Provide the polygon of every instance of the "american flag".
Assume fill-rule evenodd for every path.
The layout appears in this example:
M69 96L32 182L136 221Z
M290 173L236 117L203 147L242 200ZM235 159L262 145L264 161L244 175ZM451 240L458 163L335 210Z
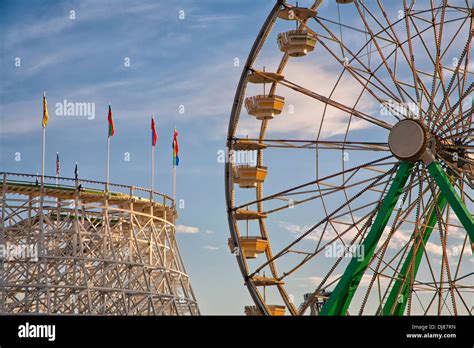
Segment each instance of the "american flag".
M59 176L60 174L60 166L59 153L57 153L56 162L56 176L60 177Z

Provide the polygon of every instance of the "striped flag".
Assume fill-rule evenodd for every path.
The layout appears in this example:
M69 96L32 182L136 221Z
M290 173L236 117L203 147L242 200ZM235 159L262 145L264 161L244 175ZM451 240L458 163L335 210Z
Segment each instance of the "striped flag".
M173 151L173 166L178 166L179 164L179 152L178 137L178 133L175 127L174 132L173 141L172 145Z
M152 138L152 145L153 147L156 146L157 139L158 139L156 130L155 126L155 122L153 117L152 115L151 122Z
M78 164L76 161L74 173L75 175L75 180L79 179L78 178Z
M43 110L42 127L44 128L47 126L49 118L48 108L47 103L46 97L47 96L43 95Z
M59 176L60 174L60 164L59 153L57 153L56 162L56 176Z
M112 115L111 105L109 103L108 120L108 137L110 137L114 136L115 131L114 127L114 123Z

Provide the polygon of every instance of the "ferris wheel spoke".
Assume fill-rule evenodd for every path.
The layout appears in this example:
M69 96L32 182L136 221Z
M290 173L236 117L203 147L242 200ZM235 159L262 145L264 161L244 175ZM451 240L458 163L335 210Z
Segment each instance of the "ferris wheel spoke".
M328 40L337 42L343 48L345 52L349 53L352 58L349 60L349 64L345 64L344 57L341 59L324 41L320 39L319 42L338 63L351 74L352 77L358 82L379 102L383 102L384 99L376 95L371 89L367 87L369 85L385 95L389 98L399 102L398 97L392 93L391 89L386 86L376 74L376 72L384 65L381 63L373 70L371 69L363 63L361 54L368 44L364 45L357 53L353 53L342 41L338 39L336 35L317 17L315 19L318 24L331 36ZM360 64L363 69L355 68L350 63L354 60ZM383 46L383 48L393 45L392 43ZM360 79L366 80L365 85ZM391 56L395 51L394 49L389 56ZM377 83L377 84L372 81L373 78ZM363 75L369 75L367 77Z
M243 204L235 208L235 210L248 207L255 204L260 204L268 200L284 200L289 201L289 203L279 207L266 211L262 211L262 214L269 214L294 207L294 206L309 202L316 199L331 195L332 194L340 192L349 188L353 188L357 186L371 181L373 178L366 179L355 183L349 183L349 180L362 169L372 171L378 173L385 173L385 170L374 169L378 165L374 164L369 167L364 167L354 170L351 176L342 183L342 185L337 185L326 183L324 178L319 179L316 183L311 182L297 187L274 194ZM301 195L305 195L319 191L320 195L312 196L298 200L288 198L291 197ZM313 184L324 186L324 188L320 187L312 190L296 191L298 189L308 185L315 185ZM391 166L398 164L398 161L394 162L390 162L379 164L379 166ZM375 187L369 190L375 192L381 192Z
M428 30L432 28L435 32L437 27L441 26L441 23L432 23L426 28L420 31L414 19L420 19L419 17L411 15L409 18L417 34L412 38L419 37L425 52L430 60L434 66L439 68L435 70L433 74L427 73L416 69L416 73L426 75L431 77L435 82L437 79L437 75L444 76L441 74L437 74L439 70L447 69L449 71L453 71L452 69L445 67L441 65L441 61L431 55L429 48L430 45L426 43L424 38L422 34ZM461 21L465 22L467 17L462 17L454 19L445 21L445 23L452 23L457 21ZM444 84L440 78L440 84L433 84L432 87L436 88L436 92L442 87L444 90ZM431 96L435 93L429 93L424 87L423 89L424 94L427 100L432 100ZM449 91L452 85L445 89L445 98ZM453 79L459 69L454 69ZM443 99L442 106L445 102L449 102L450 99ZM443 58L447 51L447 47L441 56ZM432 119L432 116L427 112L428 116ZM440 113L442 109L441 107L438 109ZM459 63L461 62L463 58L460 58ZM463 26L461 24L460 28Z
M456 263L456 268L454 276L455 281L458 281L460 277L459 272L460 274L460 267L462 263L461 263L468 245L468 241L469 241L467 234L466 234L463 241L462 248L459 254L459 257Z
M365 71L359 68L350 65L350 62L345 66L343 60L340 60L334 52L323 42L325 41L320 40L320 44L344 67L343 73L345 71L349 72L352 77L361 85L363 89L361 93L362 94L366 91L380 103L385 105L392 112L396 112L392 115L400 121L400 117L406 117L402 114L399 114L398 110L392 108L391 104L386 102L386 100L377 95L369 86L369 85L385 95L391 100L392 99L398 102L398 98L392 94L390 89L380 80L379 80L374 76L383 65L381 62L374 70ZM390 58L397 50L393 50L389 55ZM373 79L377 80L378 84L374 83ZM349 50L346 51L350 52Z
M453 304L454 311L457 312L455 303L454 296L451 284L452 284L448 259L447 258L446 241L445 237L447 233L447 228L443 221L442 212L444 208L445 204L441 205L435 204L433 209L436 216L436 220L441 242L442 251L440 272L439 279L440 279L439 283L438 310L438 314L441 314L443 306L443 299L442 297L444 281L443 282L445 272L448 278L449 290L451 293ZM427 178L429 186L434 198L436 196L434 179L433 181L429 176ZM445 195L440 193L441 199L445 199Z
M444 247L443 258L444 256L445 262L446 274L448 279L449 293L451 297L451 303L453 307L453 310L456 315L458 314L458 308L457 310L458 304L456 298L455 290L454 290L457 286L455 279L456 279L456 270L453 275L452 272L449 260L450 255L448 253L447 246L448 242L448 238L450 235L450 230L452 226L449 222L450 217L449 212L449 206L443 218L443 224L445 229L445 233L440 235L441 242Z
M321 245L322 237L322 234L319 240L315 251L311 253L307 253L304 259L284 273L280 278L283 279L287 278L323 251L329 246L338 241L340 241L345 248L347 249L354 245L355 241L358 239L362 239L367 231L368 225L367 221L370 221L370 217L377 213L375 208L368 213L360 218L335 237L325 243L326 244ZM364 225L357 234L353 237L352 241L346 244L341 238L358 226L360 223L364 223ZM320 288L324 285L325 281L323 281L313 293L317 293ZM325 276L326 281L332 274L335 268L333 268L330 273ZM341 255L336 262L337 265L344 258Z
M459 90L464 90L467 77L468 74L474 74L474 71L470 71L470 62L472 43L472 29L474 26L474 19L472 15L471 16L471 32L470 37L471 35L471 40L468 41L466 51L467 51L465 60L464 67L462 70L463 75L462 78L462 85Z
M353 26L350 26L339 21L335 21L328 18L327 18L317 15L316 18L325 22L326 22L337 25L341 27L349 29L359 33L366 34L368 34L368 32L361 28L357 28ZM381 39L387 40L386 39L381 37Z
M331 241L324 245L322 249L328 245L336 240L339 240L343 234L347 233L351 229L355 227L360 223L363 222L363 226L361 227L359 231L352 239L349 246L353 246L358 238L363 239L368 230L371 225L374 218L377 213L377 207L368 213L360 219L358 221L354 221L352 225L344 231ZM339 264L343 259L347 251L347 245L346 250L343 255L339 257L331 268L325 275L316 289L310 297L301 307L301 312L304 313L308 306L312 304L316 298L316 293L317 295L325 284L327 288L333 284L333 283L337 283L342 276L337 277L333 281L326 285L326 283L334 272ZM389 182L387 181L381 195L382 198L385 195ZM318 243L317 250L323 237L323 236L322 234ZM393 176L394 172L390 176L390 180ZM377 205L379 204L379 201L376 201ZM344 241L342 245L345 245Z
M396 175L389 189L381 202L380 210L378 212L376 218L371 226L370 230L363 242L362 246L365 250L363 259L353 257L350 261L340 281L323 307L321 314L324 315L342 314L347 310L353 298L364 273L370 263L377 245L396 204L401 194L403 193L405 185L413 170L413 163L401 162Z
M380 165L383 166L388 164L386 163L380 163L386 160L393 158L394 156L391 155L357 166L344 170L338 172L324 177L313 180L303 184L299 185L293 187L258 199L241 205L233 208L234 211L254 204L260 203L267 200L282 196L286 194L300 189L309 186L311 186L323 181L340 176L345 173L349 173L353 171L359 170L363 168L368 168L372 166Z
M425 42L414 22L414 25L418 34L412 38L410 22L409 20L411 9L407 5L406 0L404 0L404 15L407 38L403 43L400 41L380 1L378 0L377 2L385 18L387 23L391 29L394 36L395 36L397 44L400 48L407 63L412 73L413 80L413 84L412 88L415 90L416 98L416 103L423 114L421 103L420 88L423 95L429 100L429 95L428 90L423 81L418 75L418 71L415 66L415 63L413 51L413 46L412 39L418 35L422 41L424 47L430 58L433 60ZM403 46L407 42L409 51L409 57L406 53ZM413 6L413 3L410 5ZM364 4L361 5L365 6Z
M409 85L396 78L396 74L397 68L394 69L394 76L396 81L402 86L407 86L415 91L416 98L414 100L411 94L404 89L402 89L405 94L411 101L417 105L420 103L420 98L419 94L418 85L421 85L423 91L425 90L424 85L421 79L417 76L412 51L412 39L407 25L407 39L402 43L399 38L394 29L395 25L403 21L400 19L394 23L391 22L380 0L378 0L377 3L379 8L382 13L387 25L386 29L390 29L392 35L394 39L396 46L395 50L399 48L401 52L412 73L413 81L413 85ZM404 43L407 43L409 48L411 59L409 57L406 52L404 48ZM408 10L406 6L406 0L405 2L405 15L404 17L407 24ZM372 16L373 18L381 28L386 28L375 18L377 17ZM368 12L368 7L362 2L360 2L361 6ZM391 56L387 56L387 62L390 57Z
M317 195L313 196L299 200L292 200L287 204L271 210L262 213L268 215L272 213L281 211L285 209L291 209L298 205L310 202L316 199L332 195L333 194L338 193L344 190L356 188L356 187L367 183L372 181L374 179L370 178L359 181L355 183L350 183L345 182L340 186L328 185L328 188L320 188L317 190L308 191L313 192L317 191L320 192L324 192ZM295 192L291 195L305 194L309 193L306 191L304 192ZM377 192L381 191L374 187L371 191ZM328 184L322 182L320 185L324 186ZM388 182L388 180L380 183L382 184ZM285 198L279 197L276 199L283 199ZM288 194L285 196L289 196Z
M453 288L454 289L458 295L459 299L460 298L462 304L463 304L464 308L468 314L469 313L472 311L472 310L466 302L463 295L462 295L457 286Z
M474 186L473 179L473 175L472 171L466 171L462 169L457 166L455 166L447 161L443 163L452 171L452 172L461 183L465 184L472 189ZM458 183L455 183L456 186L459 186ZM469 197L467 193L465 194Z
M278 81L279 84L313 98L321 102L343 111L348 114L354 116L383 128L390 130L392 126L391 125L372 116L357 110L334 100L326 97L289 81L287 79L283 79L280 81Z
M473 87L473 83L471 83L469 87L467 89L460 97L458 101L453 106L450 110L448 110L444 118L440 120L436 119L436 130L438 130L442 127L445 126L450 117L453 117L454 121L453 120L454 125L455 125L462 122L463 120L468 118L472 118L472 109L468 110L468 114L467 114L458 120L457 121L453 114L456 108L457 108L461 105L465 98L470 97ZM442 135L443 135L450 131L452 132L452 127L448 127L444 130L437 134Z
M406 222L407 218L418 205L420 201L420 195L411 203L411 196L412 188L417 187L421 190L421 185L418 169L414 168L409 180L408 188L405 190L400 202L400 207L396 213L387 237L378 250L375 251L372 260L370 260L367 267L373 272L373 274L364 297L359 313L362 314L377 276L382 275L386 268L390 268L394 275L390 277L390 282L382 300L384 301L387 295L388 289L390 288L396 274L400 274L399 269L402 263L402 258L394 268L392 264L400 253L404 252L409 246L413 238L409 239L404 247L402 246L399 251L388 262L384 261L384 257L390 243L395 232ZM378 260L375 269L370 267L373 261ZM407 200L408 200L408 206L406 209L402 209ZM384 265L382 270L379 269L383 263Z
M463 137L469 134L470 135L466 137L466 139L470 139L466 141L465 144L473 142L474 136L473 134L472 136L473 130L470 128L457 133L443 137L446 139L451 139L456 138Z
M410 58L405 58L409 63L412 73L413 80L418 108L421 104L421 98L419 88L421 88L422 93L426 93L427 89L422 80L418 75L415 63L413 51L413 45L412 41L411 32L410 22L408 18L414 4L414 2L411 3L410 7L408 7L407 0L403 0L404 8L404 14L405 24L407 39L408 47Z
M459 160L457 161L464 162L465 164L474 165L474 159L464 158L465 157L461 157L457 159ZM452 153L442 150L439 151L439 152L448 156L452 155L450 154Z
M424 314L422 315L428 315L430 309L433 304L438 296L439 289L438 291L437 287L436 290L433 295L430 301L424 310ZM420 304L423 302L418 298Z
M413 243L411 249L404 262L400 272L398 272L397 278L393 286L383 309L383 314L389 314L402 315L408 302L408 299L413 287L413 279L415 279L417 270L424 251L424 246L427 242L436 223L437 214L435 214L434 206L440 207L442 211L446 205L446 201L445 197L438 194L438 199L434 205L434 198L420 214L418 206L415 228L413 233L407 245L411 242ZM418 230L418 226L423 227L422 232ZM402 301L394 301L401 296ZM423 223L418 218L425 218ZM401 258L400 263L404 260ZM407 284L407 278L409 281ZM426 189L432 191L428 188Z
M459 84L460 79L458 77L458 83L453 87L454 82L459 75L461 63L464 59L466 55L466 51L469 50L470 52L470 43L472 39L472 30L468 40L462 53L455 70L448 85L446 90L443 95L443 98L433 117L432 121L433 121L432 129L439 129L441 124L442 126L446 120L444 118L440 123L441 111L445 104L449 105L449 96L456 91L455 89ZM472 82L467 91L463 93L464 94L459 93L460 98L457 105L456 103L450 110L448 109L446 118L451 116L452 109L459 106L462 106L462 101L466 96L472 88ZM466 63L469 61L468 57L466 57ZM460 80L464 81L466 74L464 74L464 78Z
M335 237L321 246L322 234L314 252L307 255L303 260L288 271L284 273L283 277L287 277L296 271L320 253L327 247L337 241L341 241L346 249L346 251L355 243L357 239L362 239L370 226L370 222L375 215L377 210L375 208L350 225L343 231ZM300 308L301 315L304 312L314 299L324 285L329 286L338 281L340 277L338 277L328 284L326 283L334 272L338 264L343 260L344 256L340 256L330 270L323 278L321 282L313 292L313 294ZM347 245L341 238L350 231L362 223L363 225L359 231Z
M311 233L317 228L327 222L335 215L350 204L350 203L358 198L373 187L379 184L381 180L389 175L392 175L398 166L394 166L391 170L385 173L374 178L373 182L360 191L354 195L347 201L340 206L330 214L328 215L299 236L292 242L277 253L270 259L263 264L254 271L254 274L262 270L266 266L273 261L283 255L287 253L289 249L301 241Z
M372 75L381 67L384 65L384 61L380 63L376 70L372 71L365 66L357 57L359 53L363 51L364 47L369 43L366 43L366 45L360 49L358 54L353 54L348 47L344 46L346 52L348 52L364 67L371 76L370 77L374 76L374 78L386 88L386 90L382 90L383 94L391 91L378 79L376 75ZM413 38L420 36L425 32L430 29L431 26L422 30L421 33L417 28L417 34L409 38L400 44L401 47ZM320 21L316 18L315 18L318 23L329 33L332 35L332 40L336 41L343 45L340 41L337 41L336 36ZM337 55L326 45L321 40L321 43L333 56L338 62L342 64L342 60L338 59ZM349 65L344 67L356 78L353 72L357 72L357 69L352 68L349 63ZM429 97L429 93L423 83L422 85L423 95L428 98ZM400 102L398 98L394 95L390 95L390 99L391 98L397 102ZM396 51L396 47L386 58L388 60ZM380 102L380 98L375 95L369 88L368 91ZM413 101L414 101L409 93L404 93ZM376 89L380 89L380 86L375 85ZM413 90L416 86L410 86ZM394 22L394 25L401 21ZM423 112L422 107L419 111ZM419 77L418 81L422 81ZM399 83L403 85L403 81ZM385 49L385 46L380 47ZM369 83L373 84L372 82Z
M394 85L397 90L399 95L402 102L406 103L405 95L409 95L401 86L397 80L394 74L392 68L388 64L387 58L383 53L378 41L368 23L362 11L358 2L354 2L355 6L363 22L366 29L371 36L371 40L375 46L384 66Z
M435 30L436 26L439 26L439 23L434 23L427 21L430 25L420 31L417 24L415 20L416 19L420 20L420 17L414 16L416 15L407 16L407 27L410 28L408 21L408 18L416 32L416 34L409 38L411 40L415 38L419 38L425 53L430 60L434 67L436 64L436 59L431 53L429 48L430 46L425 40L423 36L424 33L433 28ZM423 83L422 86L423 95L427 101L431 101L431 94ZM415 72L416 74L425 75L430 77L434 80L436 80L436 75L416 69ZM445 22L449 23L461 20L465 20L465 17L454 19ZM432 116L427 112L425 112L425 116L431 118ZM442 66L442 68L451 71L452 69ZM440 67L442 62L439 62ZM421 81L423 79L417 78Z
M449 119L448 114L442 121L443 124L439 125L437 132L439 136L455 136L463 131L472 132L471 123L472 125L472 108L462 113L456 117L454 112L451 113L451 118L452 122L448 123ZM462 97L463 100L466 97ZM471 87L472 90L472 84Z
M430 21L426 21L429 25L421 30L419 29L418 25L415 20L421 18L412 14L406 18L409 19L412 25L416 32L416 35L411 36L409 39L414 40L412 39L419 38L425 53L430 60L434 67L435 63L435 56L434 58L429 49L429 45L423 37L423 34L429 30L438 26L439 26L439 22L434 24ZM453 23L459 21L465 21L467 17L464 16L446 21L444 23ZM451 71L456 71L448 67L442 66L444 70L445 69ZM435 75L429 74L429 76L433 77ZM408 39L402 43L403 45Z
M240 141L246 142L246 141L264 145L268 148L278 148L301 149L309 149L313 150L317 147L318 149L331 150L365 151L389 151L388 143L384 142L347 141L314 140L294 139L276 139L266 138L262 139L256 138L234 138L234 142L237 143Z
M443 73L441 70L441 65L442 55L441 50L443 29L445 25L444 21L446 8L444 6L441 10L441 16L438 27L440 29L437 33L437 27L433 24L433 33L435 44L435 48L436 54L434 59L433 68L433 76L431 88L431 93L430 102L428 106L428 114L431 115L433 109L435 104L435 99L437 92L436 84L437 78L439 81L439 85L442 85L444 89L444 78ZM431 2L432 10L432 20L434 24L436 24L436 19L437 15L433 8L434 4L435 3ZM449 101L446 94L446 91L443 91L445 97L442 104L437 111L441 112L443 106L445 101ZM433 122L433 116L429 116L428 122ZM446 0L443 0L445 5L446 5Z

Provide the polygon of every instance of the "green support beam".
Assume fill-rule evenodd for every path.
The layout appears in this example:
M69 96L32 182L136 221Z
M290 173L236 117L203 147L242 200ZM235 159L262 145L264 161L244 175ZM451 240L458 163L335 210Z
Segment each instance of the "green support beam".
M470 241L474 244L474 222L472 216L455 190L450 180L438 162L434 161L427 167L430 174L435 180L441 191L436 203L430 211L424 222L425 227L422 236L417 236L413 245L402 267L393 287L383 308L383 315L403 315L406 307L410 289L408 280L411 275L415 276L417 272L423 255L424 247L428 240L437 221L436 206L442 213L448 203L469 235ZM373 256L377 244L413 169L413 163L402 162L376 217L369 233L361 246L365 252L362 260L355 257L351 260L342 277L321 311L321 315L341 315L345 314L369 263ZM414 254L413 274L410 268L412 259ZM421 245L419 237L423 239Z
M392 288L383 309L383 315L403 315L407 304L410 287L409 277L416 277L417 272L422 258L424 246L427 242L437 221L436 206L433 206L429 214L424 223L426 227L422 236L424 242L421 244L416 240L406 259ZM445 173L439 163L435 161L428 166L428 170L430 174L435 180L441 191L436 203L438 207L439 212L443 213L449 198L449 203L455 213L468 233L472 244L474 230L472 217L471 215L455 190L450 179ZM417 245L413 268L413 274L410 267L413 256L414 250Z
M381 205L370 231L361 246L364 256L362 260L357 257L353 257L337 285L320 312L321 315L341 315L345 314L355 293L365 271L373 255L378 242L387 224L397 202L402 193L408 179L413 170L413 163L401 162L396 175Z
M442 193L447 199L451 207L468 234L472 245L474 242L474 222L472 216L461 199L462 198L458 195L449 178L444 171L441 166L437 161L433 161L432 163L428 165L428 170L430 174L434 179L439 187Z
M383 315L403 315L407 304L410 290L410 278L415 278L422 258L425 246L437 222L437 218L436 207L438 207L439 212L443 212L446 206L447 200L443 194L439 194L437 200L433 205L423 224L424 228L423 232L415 235L414 241L411 249L407 256L387 299L382 311ZM413 258L413 254L415 254L414 260Z

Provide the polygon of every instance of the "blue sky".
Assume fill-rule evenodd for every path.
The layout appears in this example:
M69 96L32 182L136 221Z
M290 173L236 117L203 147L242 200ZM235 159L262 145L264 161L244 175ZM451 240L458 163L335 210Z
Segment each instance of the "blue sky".
M56 152L61 156L62 176L73 176L75 161L79 163L80 176L85 179L105 180L106 161L107 105L112 104L116 130L111 146L111 182L147 187L150 185L150 116L154 112L159 137L156 152L156 190L171 194L171 143L174 126L179 130L180 158L177 179L177 198L184 201L185 207L179 211L181 231L178 235L181 251L203 314L242 314L244 306L251 302L234 258L227 249L228 229L224 196L224 167L217 160L217 152L224 149L229 115L241 70L254 39L274 2L246 0L155 1L93 0L61 1L5 1L0 2L0 23L2 30L1 68L0 167L5 171L29 173L39 172L41 163L41 128L42 94L46 89L51 121L47 128L46 175L54 175ZM306 181L304 173L314 171L313 154L304 154L283 162L276 153L273 158L275 183L271 192ZM331 86L338 75L332 73L324 60L308 56L302 60L307 75L294 66L291 71L314 87ZM65 101L95 103L95 118L59 116L55 114L55 104ZM305 139L312 131L307 118L290 123L278 120L273 128L275 136L290 132ZM366 124L353 130L354 140L386 141L386 133L374 131ZM273 228L287 233L275 237L287 241L294 237L288 231L297 218L284 215L273 223ZM336 130L345 123L335 118L326 134L326 138L341 139L341 133ZM281 55L263 49L262 54L269 69ZM295 101L305 112L315 104ZM339 90L344 96L353 97L348 86ZM378 105L365 103L366 110L378 110ZM347 40L363 41L363 37L346 35ZM243 129L256 129L248 121L243 121ZM336 13L331 6L326 16L335 19ZM301 209L300 216L311 215L312 210ZM297 172L287 170L294 165L300 166ZM14 160L17 153L21 153L21 161Z

